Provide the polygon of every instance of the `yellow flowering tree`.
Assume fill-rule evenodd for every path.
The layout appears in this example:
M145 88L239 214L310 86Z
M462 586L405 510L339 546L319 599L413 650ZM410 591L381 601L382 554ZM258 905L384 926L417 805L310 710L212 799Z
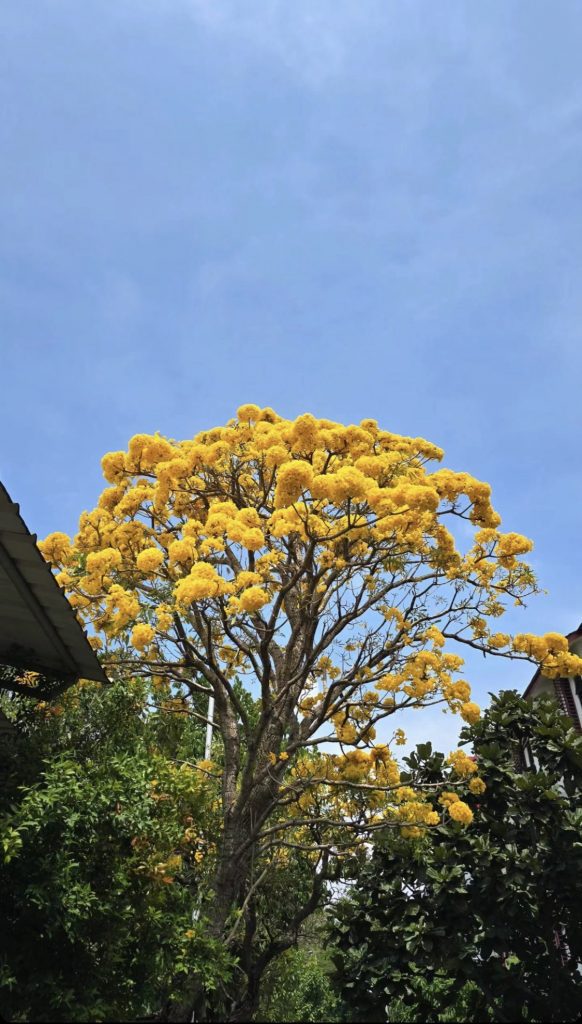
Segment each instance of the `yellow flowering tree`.
M215 735L212 762L197 765L220 785L222 835L205 912L213 935L253 939L252 904L261 883L295 851L311 858L313 890L291 919L287 939L272 940L272 955L291 942L302 919L316 904L333 859L363 843L373 830L392 825L411 835L439 821L421 788L401 786L395 748L405 737L389 723L400 710L442 703L471 722L480 715L461 672L463 647L537 661L547 675L563 674L579 664L560 635L510 637L494 628L508 601L520 603L537 589L532 571L522 560L532 543L516 533L500 533L500 518L491 505L489 486L468 474L435 467L443 453L432 443L383 431L373 419L349 427L305 414L291 422L267 408L244 404L231 422L181 442L143 433L132 438L127 450L106 454L101 465L109 485L93 511L83 513L75 540L57 532L40 545L68 596L92 631L107 670L123 677L152 675L164 708L205 718L199 700L213 698ZM466 523L473 527L472 543L461 548L456 537L466 535ZM237 908L246 919L246 930L231 918ZM268 963L268 943L260 962Z

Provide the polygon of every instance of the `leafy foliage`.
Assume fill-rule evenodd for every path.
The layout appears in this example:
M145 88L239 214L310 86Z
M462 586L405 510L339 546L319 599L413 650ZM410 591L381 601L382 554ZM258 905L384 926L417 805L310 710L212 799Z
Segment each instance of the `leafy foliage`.
M255 1020L273 1022L310 1022L342 1020L338 1013L339 1001L330 980L329 970L320 951L318 956L314 951L299 948L286 951L278 960L270 975L265 978L265 996Z
M578 807L582 775L582 739L549 698L540 698L533 706L512 691L499 695L482 719L464 732L463 741L473 743L479 773L487 787L480 795L472 827L465 831L449 817L428 837L409 844L393 836L379 839L370 862L356 880L351 895L337 910L334 933L341 951L340 963L345 979L343 995L359 1019L384 1019L386 1004L393 998L417 1014L417 1019L435 1020L466 991L468 1020L576 1020L582 1002L582 913L582 813ZM427 779L444 781L444 759L424 745L409 760L410 767L424 772ZM526 772L516 770L516 760L527 742L539 768ZM440 982L426 989L425 979Z
M2 935L0 939L0 1008L9 1020L64 1021L127 1020L159 1008L186 962L196 964L210 989L229 971L221 946L204 937L192 921L192 912L204 881L193 846L184 834L203 832L211 820L211 794L202 777L179 769L182 751L202 750L201 728L188 718L145 713L149 693L137 682L130 688L118 684L105 688L83 683L68 692L59 705L32 704L17 697L2 704L17 740L5 761L1 811L4 835L12 838L2 872Z
M325 920L320 911L311 919L308 929L301 937L297 946L286 951L266 972L256 1021L281 1022L303 1021L310 1022L343 1020L342 1008L332 980L333 965L330 953L326 948L326 935Z

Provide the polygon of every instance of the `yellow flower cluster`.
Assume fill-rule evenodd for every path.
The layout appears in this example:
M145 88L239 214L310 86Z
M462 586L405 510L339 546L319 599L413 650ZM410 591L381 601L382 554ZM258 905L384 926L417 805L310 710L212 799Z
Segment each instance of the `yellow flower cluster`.
M106 480L111 483L116 483L122 480L125 472L125 453L122 451L108 453L102 457L101 463L103 474Z
M169 562L175 564L190 566L196 559L197 554L194 542L189 538L177 540L169 544L168 551Z
M264 589L257 586L252 586L244 590L239 600L239 605L244 611L252 613L258 611L269 602L269 593Z
M469 701L462 704L460 709L461 717L470 724L474 724L480 717L481 712L479 706L473 702Z
M136 565L139 570L147 573L154 572L161 566L164 561L164 553L160 548L154 547L148 547L141 551L136 558Z
M519 634L515 636L513 643L513 647L515 651L527 654L539 662L543 662L550 656L555 656L568 651L568 643L566 638L559 634L553 633L549 633L542 636L537 636L529 634Z
M313 480L313 468L308 462L297 460L283 464L279 471L277 484L274 496L274 503L276 508L282 508L295 503L305 489L309 488Z
M390 807L388 811L389 819L399 823L401 827L400 832L403 837L413 839L422 836L426 826L432 827L438 825L440 821L440 815L433 808L426 795L421 791L416 791L410 786L399 786L391 797L396 806Z
M285 750L278 755L273 752L269 752L268 757L269 762L273 767L279 762L285 762L289 759L289 755Z
M460 799L457 793L453 791L445 791L438 797L438 802L444 807L448 809L452 804Z
M416 827L423 825L434 826L439 824L440 818L438 812L434 811L430 803L418 798L417 794L417 798L409 797L398 807L397 814L397 819L406 826L406 830L403 835L411 837L420 833L416 832L412 833L408 831L409 826Z
M455 773L462 778L469 777L477 772L477 766L474 760L462 750L456 750L447 756L446 763L450 764Z
M291 429L289 439L291 442L292 450L307 455L313 453L321 442L320 433L320 426L317 420L310 414L303 414L296 419Z
M67 535L61 532L54 532L43 541L39 541L38 546L47 561L56 566L69 564L74 554L70 539Z
M501 534L497 542L496 552L502 564L514 564L515 556L527 553L533 549L533 542L519 534L515 533Z
M144 650L151 644L155 636L155 631L150 625L143 623L138 623L133 629L131 635L131 644L138 650Z
M467 825L471 823L473 819L473 814L470 808L465 802L461 801L457 793L444 791L439 798L439 803L448 811L449 815L453 820L461 823ZM482 782L477 779L472 782ZM483 791L486 787L481 783L483 787Z
M338 716L337 720L334 722L336 730L336 737L343 743L349 744L355 742L357 737L357 729L354 723L345 720L342 716Z
M172 626L173 620L173 614L171 608L165 604L159 604L155 610L156 621L158 629L162 632L166 632Z
M339 506L348 499L364 499L368 490L373 490L370 486L371 482L360 470L352 466L343 466L335 472L323 475L319 475L314 478L311 490L314 498L326 500ZM376 493L374 488L372 493Z
M473 817L473 813L467 804L460 800L457 800L449 805L448 810L450 817L455 821L465 825L471 824Z
M417 651L405 658L400 671L384 674L375 684L376 690L382 692L401 693L410 698L421 701L425 698L441 694L451 709L455 711L460 710L462 705L467 704L467 713L474 715L477 705L469 705L470 687L466 681L453 679L452 674L458 671L463 665L463 660L458 654L442 651L442 634L433 627L432 631L426 631L422 638L432 640L434 645L432 651L428 649Z
M494 650L498 650L509 647L511 640L510 636L508 634L500 633L495 633L488 636L488 647Z
M440 497L456 503L463 494L472 502L471 521L479 526L493 528L497 527L500 522L500 517L492 508L490 502L491 489L489 485L473 478L469 474L454 472L446 469L442 469L433 474L430 478Z
M552 678L578 675L582 670L582 659L569 652L567 638L557 633L551 632L541 636L537 636L530 634L519 634L514 637L512 646L515 652L524 654L539 663L544 675Z
M185 607L196 601L200 601L205 599L224 595L230 593L233 585L224 580L218 573L212 564L205 562L198 562L192 568L190 574L177 582L174 593L177 607Z
M105 602L107 611L109 615L110 627L110 631L112 635L118 632L134 619L136 618L140 611L139 600L135 594L127 590L118 584L112 584L109 589Z

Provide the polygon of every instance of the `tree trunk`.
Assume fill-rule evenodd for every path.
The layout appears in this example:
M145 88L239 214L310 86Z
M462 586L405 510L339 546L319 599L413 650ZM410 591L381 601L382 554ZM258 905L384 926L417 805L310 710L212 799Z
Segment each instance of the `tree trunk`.
M241 1024L252 1021L259 1005L260 989L259 982L251 977L246 990L242 997L234 1006L227 1019L230 1024Z
M240 895L249 872L251 860L250 847L249 853L242 856L236 854L247 838L243 822L235 817L225 823L224 836L211 897L201 909L201 915L207 922L207 935L213 939L220 940L225 937L225 927L233 907L240 899ZM204 1022L210 1019L207 999L201 982L196 975L191 975L184 981L182 994L170 1001L161 1019L169 1024L188 1024L192 1021ZM235 1005L237 1013L254 1013L258 997L258 983L256 995L243 993ZM229 1019L244 1021L251 1017L237 1016Z

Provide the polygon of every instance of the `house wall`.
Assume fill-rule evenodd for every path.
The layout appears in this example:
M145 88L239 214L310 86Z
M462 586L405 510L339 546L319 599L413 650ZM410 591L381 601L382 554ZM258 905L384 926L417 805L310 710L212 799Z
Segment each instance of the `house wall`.
M578 687L576 679L570 679L570 685L574 704L578 717L578 725L582 730L582 688L579 684ZM570 644L571 652L582 657L582 638L579 638Z

